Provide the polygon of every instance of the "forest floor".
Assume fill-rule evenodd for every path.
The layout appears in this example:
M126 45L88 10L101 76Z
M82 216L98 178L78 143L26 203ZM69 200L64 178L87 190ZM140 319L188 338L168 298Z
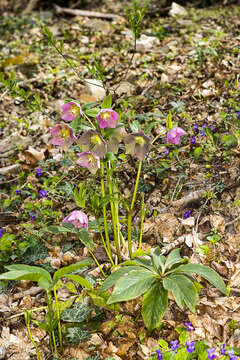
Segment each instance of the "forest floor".
M99 90L90 93L84 80L93 78L88 69L98 60L103 67L104 84L107 89L114 89L113 104L127 128L134 132L141 128L152 139L156 139L148 156L144 162L139 188L145 195L146 217L143 229L144 249L158 245L168 253L169 249L181 247L181 255L190 257L191 262L209 265L219 273L231 290L229 297L222 296L220 292L204 281L195 313L179 309L172 298L160 329L148 332L140 315L140 298L121 304L121 312L92 307L87 326L92 335L91 339L80 344L65 344L63 355L59 355L59 359L149 359L158 339L176 340L175 328L190 320L195 329L190 339L207 339L212 346L220 341L236 347L240 346L240 252L240 118L239 77L240 7L236 5L201 9L187 8L185 14L163 17L150 11L146 13L141 26L147 45L139 44L133 58L133 38L124 14L123 3L107 1L100 6L90 10L121 15L113 20L67 14L63 11L37 11L21 16L7 13L1 18L0 35L0 66L2 72L0 102L0 229L0 268L15 262L42 266L51 272L89 256L86 250L72 235L53 235L40 231L47 225L59 224L68 213L77 208L74 199L74 186L85 178L88 189L97 187L95 176L74 164L74 148L66 158L62 151L50 144L50 128L61 121L60 105L67 99L75 99L85 103L99 103ZM40 322L44 316L45 297L41 289L29 281L9 282L2 281L0 297L0 346L6 347L6 359L36 359L35 348L29 339L24 321L23 309L33 310L32 317ZM124 197L132 193L137 171L134 161L129 160L119 171ZM181 126L187 133L178 146L172 146L166 142L166 119L170 112L175 126ZM41 359L50 359L51 355L45 330L31 325L32 334L40 349ZM44 24L52 31L57 45L63 42L63 52L66 58L76 63L81 80L65 60L46 40L43 34ZM99 243L99 237L95 236L95 255L105 271L110 273L109 265ZM59 290L59 299L64 301L82 292L75 285ZM101 275L97 267L87 274L98 284ZM136 210L133 237L138 234L139 214ZM43 190L46 196L39 198L39 192ZM10 83L2 84L7 79L12 79Z

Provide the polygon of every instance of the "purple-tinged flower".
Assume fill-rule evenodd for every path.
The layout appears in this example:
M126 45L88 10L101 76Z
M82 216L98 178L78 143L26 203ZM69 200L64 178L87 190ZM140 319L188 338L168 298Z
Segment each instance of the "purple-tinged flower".
M119 145L122 139L127 135L124 127L122 126L113 130L107 141L107 152L111 152L115 154L117 154L118 153Z
M16 190L16 194L20 196L21 194L21 190Z
M41 168L37 168L36 171L36 176L41 176L43 173Z
M0 132L3 133L5 128L4 127L0 129Z
M191 144L195 144L196 142L196 138L194 137L190 137L190 142Z
M40 190L39 194L39 198L42 198L47 197L48 191L44 190Z
M191 322L186 322L183 324L187 327L187 331L190 332L194 330L195 330L195 329Z
M209 125L209 130L210 128L211 132L214 132L214 126L213 125Z
M188 210L184 213L184 218L189 218L191 214L191 210L190 209Z
M172 143L176 145L179 144L182 136L188 134L180 127L175 127L171 129L170 129L167 134L167 143Z
M77 228L79 228L84 227L87 231L88 227L88 219L87 215L83 212L78 210L74 210L76 211L71 212L68 216L64 218L63 222L67 223L71 223Z
M179 348L180 344L179 344L178 340L172 340L174 341L170 341L171 346L171 350L175 351L175 350Z
M171 150L167 148L165 152L164 153L165 157L167 157L169 155L170 151Z
M204 137L205 135L205 134L204 130L201 130L200 133L201 137Z
M199 128L198 124L194 124L193 127L196 132Z
M81 107L79 104L72 101L71 101L67 103L62 105L61 107L62 113L62 119L69 122L73 121L77 116L82 115L83 115L81 108Z
M127 154L134 155L136 156L138 160L143 161L145 156L146 156L150 149L150 139L141 131L137 133L135 133L129 134L124 137L123 140L125 144L126 152Z
M119 115L114 110L110 109L101 109L99 113L96 116L100 128L115 128L117 124L117 120L119 119Z
M68 125L64 123L59 123L61 124L58 124L52 128L50 128L50 132L53 137L50 141L50 143L54 145L63 147L64 150L67 150L73 143L75 139L74 132L73 134L73 129Z
M208 348L210 349L206 349L206 351L208 354L208 358L209 360L213 360L216 356L215 355L215 348L210 348L212 349Z
M1 228L0 231L0 239L3 235L3 228Z
M240 111L234 113L238 116L236 117L239 118L240 116Z
M227 350L228 357L229 355L229 360L237 360L237 356L234 355L234 350L229 350L228 352Z
M220 348L221 355L222 354L226 354L226 345L224 344L222 344Z
M158 360L162 360L163 356L163 354L161 350L156 350L156 355L157 353Z
M33 212L29 212L30 218L30 220L36 220L36 216L34 215L37 215Z
M105 155L107 151L107 145L101 134L95 131L91 130L80 136L80 137L77 141L80 146L81 144L83 152L91 151L101 158L103 158Z
M191 341L193 342L186 342L185 344L187 348L186 349L188 353L192 354L196 349L195 347L196 341Z
M77 164L88 169L93 174L95 174L100 167L100 158L96 153L92 152L84 152L76 154L79 156L79 160L77 160Z

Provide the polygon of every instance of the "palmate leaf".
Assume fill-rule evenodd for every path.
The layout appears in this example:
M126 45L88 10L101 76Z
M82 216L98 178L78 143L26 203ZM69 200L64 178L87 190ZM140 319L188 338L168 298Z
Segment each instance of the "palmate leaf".
M140 296L147 291L153 282L155 281L156 277L152 272L146 269L142 269L140 270L134 270L121 277L117 282L114 289L112 294L108 300L107 304L111 304L115 302L124 301L130 300Z
M186 276L179 274L169 274L171 275L167 276L163 279L163 287L167 290L172 292L174 297L177 304L180 308L184 308L185 303L189 309L193 312L195 311L196 304L198 299L198 295L195 287L191 280L189 280Z
M225 285L222 279L218 273L214 270L207 266L205 266L201 264L185 264L187 265L183 265L179 266L176 270L176 273L179 272L190 274L193 273L197 274L201 276L208 281L224 294L227 295L228 293Z
M144 294L142 302L142 308L141 312L143 317L144 322L150 331L159 326L168 306L168 293L163 287L162 282L157 282L152 285L148 291Z

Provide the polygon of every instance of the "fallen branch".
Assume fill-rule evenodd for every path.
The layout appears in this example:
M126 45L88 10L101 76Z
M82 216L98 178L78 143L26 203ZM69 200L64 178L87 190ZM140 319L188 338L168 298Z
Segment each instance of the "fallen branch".
M124 19L124 18L120 16L115 14L105 13L96 12L83 10L75 9L63 8L55 4L54 3L55 10L57 14L62 13L67 13L76 16L80 16L93 17L102 18L111 19L115 20Z
M25 296L29 296L27 295L33 296L39 293L43 290L41 287L31 287L31 288L24 291L22 291L13 295L13 300L17 300L20 299Z

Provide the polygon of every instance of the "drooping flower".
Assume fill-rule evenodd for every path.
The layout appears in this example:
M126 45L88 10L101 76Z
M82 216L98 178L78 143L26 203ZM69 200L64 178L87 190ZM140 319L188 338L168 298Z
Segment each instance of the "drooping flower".
M186 322L183 324L187 327L187 331L190 332L194 330L195 330L195 329L191 322Z
M77 228L79 228L84 227L87 231L88 227L88 219L87 215L83 212L78 210L74 210L76 211L71 212L68 216L64 218L63 222L67 223L71 223Z
M73 121L79 114L82 115L83 115L81 108L81 107L79 104L72 101L71 101L67 103L62 105L61 107L62 113L62 119L69 122Z
M119 119L119 115L114 110L110 109L101 109L97 115L96 116L100 128L115 128L117 124L117 120Z
M40 190L39 193L39 198L42 198L47 197L48 191L46 190Z
M171 350L175 351L175 350L179 348L180 344L179 344L178 340L174 340L170 341L171 346Z
M124 127L122 126L120 127L110 131L112 131L112 132L107 141L107 152L111 152L115 154L117 154L118 153L119 145L122 140L126 135L126 132Z
M186 342L185 344L187 348L186 349L188 353L192 354L196 349L195 347L196 341L191 341L193 342Z
M171 129L170 129L167 134L167 141L168 143L172 143L176 145L180 143L181 137L186 134L185 130L184 130L180 127L175 127Z
M91 130L80 136L80 137L77 141L82 147L83 152L91 151L101 158L103 158L105 155L107 151L107 145L101 134L95 131Z
M157 353L158 360L162 360L163 356L163 354L161 350L156 350L156 355Z
M213 360L216 356L215 355L215 348L210 348L212 349L208 348L210 349L206 349L206 351L208 354L208 358L209 360Z
M228 357L229 355L229 360L237 360L237 358L234 354L234 350L229 350L228 352L227 350Z
M73 134L73 129L68 125L64 123L59 123L61 124L58 124L52 128L50 128L50 132L53 137L50 141L51 144L63 147L64 150L67 150L73 143L75 139L74 132Z
M93 174L95 174L100 167L100 159L98 155L96 153L92 152L88 151L90 152L86 152L78 153L79 159L77 160L77 164L88 169Z
M134 155L136 156L138 160L143 161L145 156L149 152L150 148L150 140L141 130L141 132L129 134L124 137L123 140L125 144L127 154Z

